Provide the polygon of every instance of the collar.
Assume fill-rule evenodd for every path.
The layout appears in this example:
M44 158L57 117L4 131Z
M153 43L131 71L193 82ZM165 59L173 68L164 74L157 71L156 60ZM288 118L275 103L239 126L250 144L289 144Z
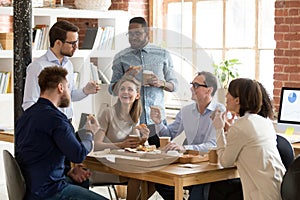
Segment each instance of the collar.
M218 108L222 111L220 112L224 112L226 110L224 106L221 104L217 102L216 102L213 98L206 108L204 114L208 112L208 110L210 111L214 111ZM193 111L194 110L199 113L197 103L195 102L193 107Z
M135 49L130 47L135 54L139 54L141 52L149 53L150 49L151 49L151 45L149 43L147 44L142 48L140 49Z
M52 107L53 108L57 109L58 111L58 108L48 99L41 97L40 97L37 102L39 103L48 105Z
M50 48L49 47L46 53L46 56L48 60L49 61L58 65L59 66L64 66L68 61L69 60L68 57L64 56L61 65L58 59Z

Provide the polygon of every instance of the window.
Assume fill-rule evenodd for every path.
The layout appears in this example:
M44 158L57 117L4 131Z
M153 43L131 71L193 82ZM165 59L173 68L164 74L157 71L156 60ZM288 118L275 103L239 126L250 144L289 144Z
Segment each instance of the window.
M177 0L153 0L153 27L157 30L161 30L161 34L153 34L153 41L165 47L170 51L189 61L190 66L188 70L186 66L175 67L179 75L184 74L183 78L188 77L187 83L191 82L190 78L194 76L196 71L200 71L204 70L213 72L212 64L220 62L225 59L231 59L236 58L240 60L242 64L238 66L238 70L241 77L253 78L263 83L272 97L273 93L274 51L275 46L274 33L274 10L275 0L185 0L181 1ZM174 64L179 64L179 61Z

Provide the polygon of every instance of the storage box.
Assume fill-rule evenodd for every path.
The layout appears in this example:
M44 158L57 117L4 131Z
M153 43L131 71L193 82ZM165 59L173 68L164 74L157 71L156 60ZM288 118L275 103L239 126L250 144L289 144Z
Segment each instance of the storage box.
M2 46L3 49L6 50L13 50L13 34L12 32L10 33L0 33L0 42Z

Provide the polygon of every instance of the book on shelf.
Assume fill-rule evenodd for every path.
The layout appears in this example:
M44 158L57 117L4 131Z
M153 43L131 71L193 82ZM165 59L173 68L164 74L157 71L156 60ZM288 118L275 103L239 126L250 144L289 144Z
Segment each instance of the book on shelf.
M97 29L97 33L94 41L92 49L94 49L92 50L98 49L101 39L103 31L103 27L98 27Z
M87 28L81 49L89 49L96 50L96 49L100 50L111 49L113 48L114 38L114 27L110 26L105 26L107 27L97 27Z
M101 80L99 79L99 75L97 66L92 63L90 63L91 68L91 72L92 80L99 84L101 84Z
M44 50L48 48L49 44L49 26L45 24L37 24L33 29L33 50Z
M107 26L102 28L103 31L102 32L100 41L98 46L98 50L112 49L112 46L114 38L114 27L111 26Z
M75 88L78 89L80 84L80 73L76 71L74 71L73 75Z
M11 73L9 72L0 72L0 93L3 94L10 92L10 85Z
M95 27L88 27L86 30L84 39L82 45L81 49L92 49L95 41L95 37L96 39L98 32L97 34L97 29L99 28Z

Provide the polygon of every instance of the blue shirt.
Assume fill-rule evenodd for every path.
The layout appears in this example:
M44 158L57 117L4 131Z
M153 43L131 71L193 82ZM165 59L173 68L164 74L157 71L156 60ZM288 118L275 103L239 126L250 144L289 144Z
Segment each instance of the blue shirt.
M206 152L210 149L216 147L216 132L210 117L213 111L215 111L218 107L222 112L225 111L225 106L221 104L214 101L212 101L205 110L203 114L199 113L196 102L191 104L183 107L177 115L175 121L167 126L162 123L156 126L156 130L159 136L169 136L173 139L184 131L186 135L186 139L187 145L183 145L185 149L193 150L197 150L201 152Z
M172 83L174 86L174 91L176 91L177 86L178 82L175 73L173 69L173 63L170 55L168 51L157 46L148 44L142 49L134 49L130 47L123 50L117 54L114 58L112 69L113 71L111 82L109 90L112 95L112 88L116 82L118 82L129 68L132 66L142 66L142 70L136 77L139 81L142 81L142 71L145 70L149 70L153 72L157 75L159 80L163 80ZM154 87L146 87L142 86L141 91L141 97L143 108L143 112L140 119L141 123L151 124L153 123L150 117L150 106L158 106L162 108L162 115L163 119L165 118L164 107L165 109L164 100L164 92L162 88Z
M15 136L15 155L22 171L26 182L26 195L25 199L44 199L52 196L63 189L67 185L64 174L64 162L66 158L75 163L81 163L85 158L88 153L88 151L83 144L76 139L73 127L68 120L66 116L53 105L48 99L40 98L35 105L26 110L16 123ZM90 137L86 137L85 140L92 142L92 138L90 133Z
M60 66L64 68L68 71L67 79L70 85L71 97L71 101L79 101L87 96L84 94L83 89L76 89L74 81L74 73L73 66L70 60L65 56L61 64L60 62L54 54L49 48L46 53L42 56L36 59L27 67L23 101L22 106L25 111L27 109L35 103L36 103L40 95L40 89L38 83L38 76L42 70L46 67L55 66ZM59 108L62 112L66 114L67 118L69 119L73 117L72 104L66 108Z

